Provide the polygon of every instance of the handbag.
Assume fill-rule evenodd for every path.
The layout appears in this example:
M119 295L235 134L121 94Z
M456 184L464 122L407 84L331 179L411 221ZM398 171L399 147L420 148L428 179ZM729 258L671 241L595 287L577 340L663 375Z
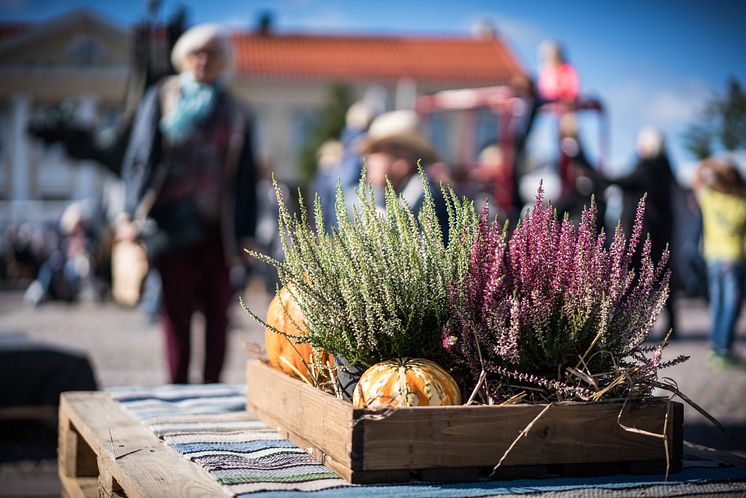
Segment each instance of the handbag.
M137 241L126 239L121 239L114 242L111 253L112 277L112 296L115 302L128 306L136 306L140 300L144 281L149 269L148 260L145 247Z
M199 217L196 206L190 201L187 201L161 208L153 212L143 225L140 232L140 239L147 249L147 253L151 262L177 249L184 249L195 245L205 240L206 234Z

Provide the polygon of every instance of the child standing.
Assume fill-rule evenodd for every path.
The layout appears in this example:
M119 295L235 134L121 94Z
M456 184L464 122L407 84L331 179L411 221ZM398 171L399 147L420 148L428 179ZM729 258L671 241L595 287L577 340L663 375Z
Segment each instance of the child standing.
M707 267L711 322L711 350L709 356L710 363L714 368L719 369L735 366L739 363L732 354L732 346L736 323L740 313L743 296L746 265L744 250L744 236L746 232L746 183L736 167L730 160L722 158L712 158L700 163L694 183L695 192L702 211L704 235L704 257Z

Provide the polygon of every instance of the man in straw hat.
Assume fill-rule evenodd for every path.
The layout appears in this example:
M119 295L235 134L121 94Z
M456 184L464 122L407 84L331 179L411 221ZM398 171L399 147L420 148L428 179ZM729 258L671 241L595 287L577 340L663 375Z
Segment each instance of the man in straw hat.
M424 203L424 189L418 173L417 165L420 160L423 170L427 165L436 161L437 155L430 142L424 134L417 114L410 110L397 110L381 114L372 121L366 137L361 142L361 151L365 156L368 181L377 189L384 190L387 178L394 189L412 209L414 213L418 213ZM444 236L447 236L447 213L439 186L429 184L435 204L436 211Z

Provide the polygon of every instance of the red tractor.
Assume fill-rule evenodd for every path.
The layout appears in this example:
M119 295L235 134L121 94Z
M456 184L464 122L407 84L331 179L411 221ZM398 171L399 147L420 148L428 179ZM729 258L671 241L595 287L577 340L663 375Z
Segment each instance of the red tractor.
M538 103L533 99L517 93L507 86L442 91L434 94L418 97L415 108L426 124L431 139L445 161L451 165L449 172L456 189L462 193L475 197L486 194L503 214L516 213L527 199L520 195L522 179L538 173L544 177L545 189L554 180L555 199L565 199L583 189L578 183L578 161L583 161L598 174L604 169L604 159L608 156L608 125L604 107L598 99L580 98L570 104L556 102ZM593 126L597 128L598 141L586 148L578 136L581 125L584 131ZM450 131L455 127L458 131L455 135ZM535 191L535 186L531 185L529 191ZM574 139L574 145L567 140Z

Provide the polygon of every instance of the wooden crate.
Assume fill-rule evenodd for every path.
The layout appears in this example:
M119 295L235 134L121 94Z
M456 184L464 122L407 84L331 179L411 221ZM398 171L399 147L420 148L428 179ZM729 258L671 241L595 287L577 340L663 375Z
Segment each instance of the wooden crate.
M64 497L99 497L120 496L150 498L157 498L169 496L225 496L221 486L202 468L182 458L180 454L168 447L154 435L152 431L136 420L105 392L71 392L62 394L59 415L58 473Z
M273 369L259 360L249 360L247 364L247 409L350 482L357 483L386 482L405 482L410 480L461 481L482 479L490 476L494 466L520 433L533 421L546 405L417 407L382 411L355 408L350 404ZM516 444L493 477L500 479L578 475L599 475L619 473L657 473L674 472L681 469L683 408L682 404L659 399L627 404L618 421L622 403L572 403L552 405ZM665 427L666 438L647 435L636 430L662 435Z

